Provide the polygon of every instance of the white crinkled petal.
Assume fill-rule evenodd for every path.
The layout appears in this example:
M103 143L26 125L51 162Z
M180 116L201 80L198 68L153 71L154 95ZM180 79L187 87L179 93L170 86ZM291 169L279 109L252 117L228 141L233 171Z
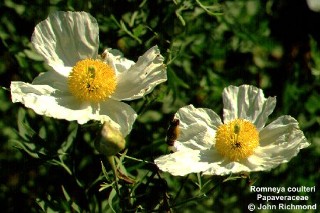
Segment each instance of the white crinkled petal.
M125 103L110 99L109 100L100 104L100 109L99 114L102 115L106 115L111 118L114 122L118 124L119 129L124 137L128 135L132 129L133 123L134 123L137 116L136 112L134 111L132 107Z
M108 64L110 65L115 69L116 73L117 76L122 73L128 70L131 66L135 64L134 62L125 58L119 50L109 48L104 51L104 52L101 56L102 60L103 60Z
M296 147L292 149L293 148L286 147L288 148L287 150L285 146L273 146L268 148L264 147L259 147L256 149L254 154L247 159L240 162L246 169L242 171L250 172L263 171L268 171L280 165L280 164L288 162L290 159L297 155L301 147L304 148L308 146L309 145L304 144L299 148Z
M210 109L202 108L196 108L192 105L188 105L179 109L174 118L180 119L179 129L180 127L180 134L176 141L174 145L176 150L191 149L195 149L199 150L210 149L212 145L214 145L216 129L222 124L220 117L216 113Z
M209 150L194 150L190 149L176 152L175 153L159 157L154 161L160 170L171 173L173 175L179 176L183 176L188 174L193 173L203 172L204 175L222 175L220 176L244 172L261 171L266 169L262 166L259 165L264 161L258 157L254 156L250 157L250 161L248 159L238 162L233 162L222 157L215 149Z
M55 89L47 85L34 85L22 82L12 81L10 86L11 91L12 103L20 102L29 108L33 109L37 114L44 115L55 118L60 119L65 119L69 121L76 120L81 124L85 123L92 118L92 109L90 105L81 103L76 101L74 97L67 93L58 91Z
M110 99L102 103L92 104L81 102L76 99L67 91L63 91L57 90L47 85L34 85L22 82L13 81L11 84L11 95L13 103L20 102L29 108L33 109L38 114L59 119L64 119L70 121L76 121L80 124L84 124L90 120L97 120L103 122L107 121L115 124L125 137L131 130L137 115L133 109L128 105L124 103Z
M310 145L303 133L299 128L298 123L293 117L289 116L282 116L277 119L268 125L260 131L260 143L259 152L263 154L262 158L267 162L268 161L274 162L271 168L275 167L281 163L287 162L297 155L301 149L308 147Z
M183 150L185 151L180 151L170 154L162 156L158 158L154 161L157 166L158 166L160 170L171 173L172 175L179 176L183 176L192 173L196 173L204 171L208 169L209 168L209 164L210 162L214 162L216 160L210 151L210 150L203 151L197 150ZM210 159L209 163L208 159Z
M68 91L67 78L59 73L54 71L50 71L42 73L41 73L33 80L32 84L35 85L47 85L57 90L62 91Z
M96 19L86 12L65 12L59 11L53 13L46 19L37 25L32 36L32 43L37 52L43 56L49 65L59 72L61 67L73 67L77 61L87 58L96 58L98 53L99 41L99 28Z
M234 162L227 159L222 156L218 153L216 149L212 148L214 149L208 150L202 150L200 156L201 154L200 161L203 162L208 162L209 165L207 170L203 171L204 176L205 175L226 175L234 173L238 173L241 172L246 171L250 172L251 170L254 166L245 163L246 160L239 162Z
M224 89L223 94L223 98L224 108L223 110L224 124L237 118L241 118L246 119L253 122L259 131L264 127L269 115L273 112L276 104L276 97L271 97L265 98L262 90L250 85L243 85L238 87L234 86L230 86Z
M223 161L218 163L214 163L210 164L210 168L203 172L204 175L222 175L220 176L236 173L247 171L249 171L251 170L239 162L235 162L225 161L225 160Z
M203 173L205 175L225 175L234 174L242 172L247 172L262 171L269 170L274 164L274 162L278 161L278 159L274 159L274 161L266 161L265 159L261 158L261 153L259 154L255 154L247 158L238 162L236 161L231 161L229 160L224 158L224 160L220 162L210 164L210 168Z
M155 86L167 80L166 66L163 63L164 59L156 45L147 51L143 56L139 57L138 61L129 68L130 69L125 70L122 68L126 68L126 64L121 68L122 70L117 72L117 88L112 97L113 99L120 100L132 100L140 98L149 93L153 90ZM117 68L119 65L117 67L117 62L114 62Z

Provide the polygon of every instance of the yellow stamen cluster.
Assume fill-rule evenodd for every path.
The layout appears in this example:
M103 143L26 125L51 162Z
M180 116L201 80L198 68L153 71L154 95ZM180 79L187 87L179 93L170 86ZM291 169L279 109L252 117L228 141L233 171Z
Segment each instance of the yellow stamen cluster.
M70 92L78 99L82 101L97 102L103 101L109 97L113 94L115 90L117 85L115 72L112 67L103 62L99 60L88 59L84 59L76 63L71 72L68 78L68 84Z
M243 159L247 158L254 153L254 151L259 144L259 133L254 124L249 121L242 119L236 119L219 127L216 133L215 139L216 139L215 147L220 154L225 157L232 161L239 161Z

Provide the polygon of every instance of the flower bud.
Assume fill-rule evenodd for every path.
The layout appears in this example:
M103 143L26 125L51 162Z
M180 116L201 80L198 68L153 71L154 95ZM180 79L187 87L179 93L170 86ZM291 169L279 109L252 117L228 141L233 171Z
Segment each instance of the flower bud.
M96 140L95 143L95 148L102 154L109 156L115 155L119 152L125 148L125 140L123 136L119 130L108 122L104 122L101 132L101 136L100 139Z

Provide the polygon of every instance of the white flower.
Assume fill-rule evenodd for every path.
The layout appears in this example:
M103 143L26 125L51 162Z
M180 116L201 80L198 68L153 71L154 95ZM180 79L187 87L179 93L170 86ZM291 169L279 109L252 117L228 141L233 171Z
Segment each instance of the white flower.
M154 46L141 56L136 63L123 57L118 50L107 49L102 55L98 55L99 41L99 29L96 19L86 12L55 12L36 26L32 38L32 43L36 51L43 56L45 60L52 70L41 74L33 80L32 84L16 81L11 82L11 94L13 102L21 102L27 107L32 109L38 114L60 119L65 119L69 121L75 120L80 124L93 120L113 122L125 137L130 132L137 115L131 107L120 101L138 99L151 92L155 86L167 80L166 68L163 63L164 59L160 54L158 47Z
M315 12L320 12L320 1L318 0L306 0L308 6L310 10L311 10Z
M232 173L247 172L269 170L277 166L282 163L285 163L298 154L299 150L310 145L306 139L303 133L299 128L298 123L295 119L287 115L280 117L266 126L267 119L274 109L276 104L276 97L271 97L265 98L262 90L253 86L243 85L239 87L231 86L224 89L223 94L223 101L224 105L223 114L223 123L217 114L210 109L200 108L196 108L191 105L179 109L174 118L180 120L180 134L174 144L176 152L160 157L155 160L156 165L162 170L178 176L183 176L190 173L195 173L202 172L206 175L226 175Z

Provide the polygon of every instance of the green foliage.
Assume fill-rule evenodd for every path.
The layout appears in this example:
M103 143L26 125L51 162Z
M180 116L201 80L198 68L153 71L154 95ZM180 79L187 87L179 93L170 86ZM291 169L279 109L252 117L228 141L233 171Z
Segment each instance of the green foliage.
M252 0L248 1L170 0L166 1L156 0L131 1L101 0L82 1L72 0L37 0L32 3L22 0L5 0L0 5L1 16L0 23L1 50L0 55L0 97L1 127L0 162L1 168L0 197L3 212L164 212L168 211L183 212L246 212L248 204L257 200L249 190L249 184L264 186L315 186L319 183L320 147L320 102L320 66L319 37L315 36L312 29L283 28L294 24L288 19L281 25L286 4L271 0L266 1ZM128 150L115 156L115 164L120 179L115 178L108 160L94 149L94 141L101 126L92 122L79 127L76 123L40 116L19 104L11 104L9 88L12 80L30 82L41 72L49 70L40 57L32 50L30 39L35 25L47 17L49 13L59 10L87 11L98 20L100 31L101 52L106 47L120 49L127 58L135 60L152 45L158 45L166 59L169 80L143 99L128 103L137 111L139 116L130 135L126 138ZM175 177L159 171L153 163L154 158L167 153L165 138L170 119L179 108L188 104L210 108L220 114L222 107L221 92L226 85L251 84L262 88L267 96L277 96L277 106L272 118L287 113L298 119L301 128L312 145L288 163L268 172L226 177L210 177L191 174L185 177ZM308 194L311 203L320 200L319 193ZM298 29L304 39L296 38Z

